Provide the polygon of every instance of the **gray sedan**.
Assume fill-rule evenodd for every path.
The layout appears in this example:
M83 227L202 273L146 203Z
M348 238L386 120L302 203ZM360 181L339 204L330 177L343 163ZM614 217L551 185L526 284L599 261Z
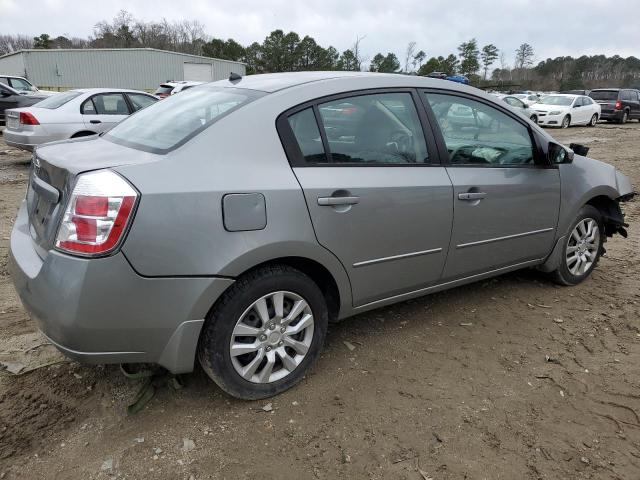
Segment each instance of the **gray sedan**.
M528 267L538 268L563 285L576 285L589 277L603 252L605 239L617 233L626 235L621 203L634 195L628 178L611 166L575 153L500 101L472 87L416 76L334 72L309 72L233 77L172 96L126 119L105 134L42 146L35 151L27 196L19 212L11 237L10 269L17 292L44 334L67 356L90 363L154 362L175 373L191 372L196 360L225 392L244 399L264 398L282 392L301 380L319 354L330 322L386 305Z

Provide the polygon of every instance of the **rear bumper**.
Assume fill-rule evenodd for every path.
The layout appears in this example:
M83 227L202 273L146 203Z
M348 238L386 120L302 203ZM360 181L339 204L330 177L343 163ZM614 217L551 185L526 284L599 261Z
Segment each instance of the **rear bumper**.
M174 373L185 373L193 369L198 337L207 312L219 296L233 283L233 279L217 278L145 278L135 272L122 253L99 259L82 259L50 250L43 260L34 249L30 233L25 205L23 203L11 235L9 268L14 285L24 305L41 330L59 350L69 357L85 363L126 363L145 362L158 363Z
M7 145L21 149L31 151L40 144L52 141L51 136L33 134L35 132L14 132L5 128L3 135Z
M623 110L615 110L611 111L602 111L600 117L601 120L612 120L621 121L623 116Z

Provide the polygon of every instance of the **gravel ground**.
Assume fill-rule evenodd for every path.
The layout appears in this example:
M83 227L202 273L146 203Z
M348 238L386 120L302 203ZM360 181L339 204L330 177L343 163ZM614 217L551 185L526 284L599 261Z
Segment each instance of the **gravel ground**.
M135 396L141 382L125 379L115 366L84 366L67 360L17 376L0 375L0 479L36 478L59 479L309 479L599 479L638 479L640 475L640 201L625 205L630 238L615 237L607 243L608 254L588 281L574 288L557 287L538 272L527 270L374 311L330 327L325 351L314 371L298 387L266 402L243 402L226 397L200 370L184 377L185 387L177 392L163 387L141 413L128 415L125 408ZM39 341L34 326L14 293L6 268L9 230L25 192L29 155L0 145L0 355L10 353L11 346ZM616 165L640 187L640 123L622 126L602 124L594 128L572 128L554 133L562 142L579 141L591 147L590 155ZM44 349L39 358L60 362L49 346L36 344L27 354Z

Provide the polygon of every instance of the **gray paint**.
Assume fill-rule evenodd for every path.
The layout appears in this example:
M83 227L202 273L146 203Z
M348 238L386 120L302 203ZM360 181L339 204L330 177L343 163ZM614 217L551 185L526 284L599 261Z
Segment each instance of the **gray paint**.
M223 220L225 229L230 232L258 230L265 229L267 222L267 217L265 200L264 195L257 193L234 193L223 196Z
M130 48L128 49L59 49L43 50L39 49L23 50L0 57L0 73L23 76L39 87L60 89L101 87L110 88L128 88L142 90L155 90L160 83L170 80L184 80L184 63L208 63L212 65L213 80L227 78L233 72L245 75L246 69L243 63L160 50L144 48Z
M628 179L608 165L576 155L573 163L554 168L474 168L427 165L412 167L316 167L291 169L274 125L276 117L283 111L314 98L359 89L406 86L441 88L469 93L496 103L493 98L475 89L445 81L408 76L355 73L315 73L250 76L238 82L219 81L217 86L244 87L273 92L225 117L177 149L161 156L118 146L100 137L38 148L45 170L63 182L63 191L81 171L111 167L126 178L142 193L138 210L121 252L103 259L85 260L34 247L23 206L12 232L10 269L19 294L42 328L67 354L90 361L157 361L177 372L191 367L201 322L220 295L238 276L264 262L297 256L324 265L336 282L340 294L339 318L528 266L548 266L558 258L558 246L582 204L601 194L613 200L633 191ZM223 225L223 197L235 193L260 193L264 198L269 220L262 230L229 232ZM319 205L317 200L342 189L359 198L357 205ZM459 201L457 194L468 192L470 186L486 188L487 197L469 202ZM543 149L547 151L551 136L529 123Z

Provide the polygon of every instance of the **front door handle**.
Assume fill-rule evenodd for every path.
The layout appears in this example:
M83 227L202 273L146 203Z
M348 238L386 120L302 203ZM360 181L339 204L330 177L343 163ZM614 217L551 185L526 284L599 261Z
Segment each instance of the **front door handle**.
M361 197L355 196L338 196L334 197L332 196L330 197L319 197L317 200L318 205L323 206L331 206L350 205L354 205L359 203Z
M458 195L458 199L460 200L471 201L484 199L487 195L486 193L482 192L469 192L465 193L459 193Z
M103 123L99 120L96 120L94 119L89 121L91 122L89 123L94 124L98 124Z

